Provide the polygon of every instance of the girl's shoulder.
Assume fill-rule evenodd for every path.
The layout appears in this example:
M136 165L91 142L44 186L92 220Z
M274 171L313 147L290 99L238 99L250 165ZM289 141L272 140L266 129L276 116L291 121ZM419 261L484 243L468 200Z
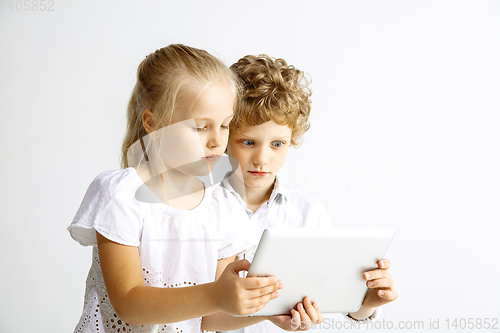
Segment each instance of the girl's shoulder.
M87 190L86 196L95 196L100 197L103 199L118 197L120 199L116 202L139 203L136 199L136 193L143 183L134 168L131 167L123 169L117 169L105 171L96 176L89 186Z
M108 239L121 244L133 246L138 246L142 228L143 214L141 204L135 198L135 192L142 182L133 168L106 171L101 173L90 184L83 198L79 208L72 222L68 228L72 237L81 244L86 246L91 245L96 245L95 231L99 232Z
M101 173L92 181L91 186L101 189L112 189L116 190L123 189L141 184L141 180L134 168L130 167L129 168L121 169L108 170Z

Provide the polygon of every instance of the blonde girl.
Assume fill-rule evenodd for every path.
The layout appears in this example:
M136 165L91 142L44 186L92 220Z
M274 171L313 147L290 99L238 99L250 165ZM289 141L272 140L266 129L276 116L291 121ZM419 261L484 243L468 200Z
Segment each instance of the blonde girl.
M122 149L122 169L106 171L97 176L90 185L75 217L68 229L72 238L82 245L93 247L92 264L87 278L83 313L74 332L201 332L202 317L220 312L239 315L251 314L259 310L271 299L277 297L277 291L281 286L274 277L239 279L238 272L249 267L246 260L233 262L236 255L246 250L248 242L244 238L244 223L246 216L225 198L220 187L205 187L196 176L208 174L218 158L225 151L228 138L228 128L237 94L237 84L232 72L218 60L205 51L178 44L160 49L146 57L138 67L136 83L128 107L128 126Z

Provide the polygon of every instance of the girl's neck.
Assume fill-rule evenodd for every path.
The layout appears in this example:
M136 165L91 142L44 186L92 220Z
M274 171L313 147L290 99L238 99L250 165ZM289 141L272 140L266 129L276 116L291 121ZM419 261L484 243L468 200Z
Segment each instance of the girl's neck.
M171 207L184 210L192 210L200 204L204 196L204 184L197 177L183 174L175 170L169 170L148 180L143 178L145 185L164 203Z
M161 182L161 176L155 178L160 178L160 185L162 189L162 197L164 198L166 193L167 200L163 200L167 205L178 209L187 210L191 210L195 208L200 204L204 197L204 184L197 177L189 176L176 172L169 171L163 173L163 182Z

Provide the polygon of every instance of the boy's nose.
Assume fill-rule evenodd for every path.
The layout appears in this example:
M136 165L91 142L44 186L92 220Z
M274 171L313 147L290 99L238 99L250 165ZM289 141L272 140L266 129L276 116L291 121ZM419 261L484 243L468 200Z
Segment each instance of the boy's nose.
M253 160L254 165L262 166L268 164L268 158L267 153L265 149L260 149L255 152L255 154Z

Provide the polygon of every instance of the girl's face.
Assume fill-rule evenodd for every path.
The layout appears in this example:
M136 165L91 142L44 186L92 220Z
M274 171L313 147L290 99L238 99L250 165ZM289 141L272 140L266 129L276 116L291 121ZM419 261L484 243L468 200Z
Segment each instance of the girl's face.
M234 100L232 91L226 83L211 83L192 90L183 95L179 101L179 105L173 113L172 124L161 129L165 148L161 149L162 159L169 170L176 170L184 174L196 176L206 176L226 149L229 133L229 124L233 116L233 108Z
M232 132L229 140L228 151L228 155L237 159L240 165L244 182L247 187L264 189L268 190L273 185L275 177L285 160L289 149L292 131L288 126L279 125L272 120L263 124L255 126L242 126Z

